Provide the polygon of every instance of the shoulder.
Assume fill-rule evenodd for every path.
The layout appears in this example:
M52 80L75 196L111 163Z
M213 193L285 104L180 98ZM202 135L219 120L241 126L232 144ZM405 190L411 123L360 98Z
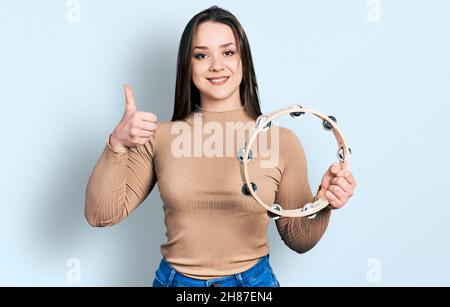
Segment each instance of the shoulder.
M297 136L294 131L290 129L285 127L280 126L278 127L279 131L280 143L283 144L283 143L288 146L291 144L292 146L292 142L299 142L299 140Z
M165 121L157 123L157 129L155 135L156 139L169 139L173 136L175 132L182 128L188 128L189 126L187 122L181 120L175 121L167 120L169 121Z
M174 122L167 120L168 121L157 122L157 130L158 134L159 132L163 133L170 129L170 128Z
M279 136L280 148L281 152L284 152L286 156L287 155L295 154L301 152L303 152L303 146L301 141L297 134L291 129L283 127L279 127Z
M147 143L147 145L150 145L155 148L161 146L171 141L175 136L173 132L175 130L177 130L177 126L184 125L188 125L183 121L174 121L169 120L165 121L157 122L156 125L157 126L155 132L152 136Z

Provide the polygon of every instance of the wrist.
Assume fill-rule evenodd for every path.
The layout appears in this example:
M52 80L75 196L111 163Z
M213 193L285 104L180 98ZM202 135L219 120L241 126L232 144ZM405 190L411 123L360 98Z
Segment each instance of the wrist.
M108 145L111 150L117 153L124 153L128 152L128 148L119 143L116 139L114 133L111 133L108 137Z

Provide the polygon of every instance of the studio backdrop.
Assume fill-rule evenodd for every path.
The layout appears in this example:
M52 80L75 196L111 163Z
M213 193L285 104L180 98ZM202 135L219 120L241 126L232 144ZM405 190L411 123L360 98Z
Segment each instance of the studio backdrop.
M336 117L353 153L350 168L358 182L354 195L342 209L333 211L327 231L319 243L307 253L299 254L289 249L282 241L273 222L269 225L270 261L282 286L377 286L450 285L449 216L448 183L450 147L447 116L450 112L450 25L448 1L367 0L353 1L187 1L183 0L159 1L54 0L45 2L18 0L0 2L0 30L1 144L0 285L57 286L150 286L161 257L160 246L166 240L162 202L157 185L143 203L123 221L112 227L92 228L83 216L87 181L105 146L107 138L119 121L125 107L123 85L128 82L133 88L138 110L157 114L159 122L170 121L173 110L177 50L182 31L192 16L214 4L232 12L244 27L251 46L263 114L296 104ZM294 132L302 142L307 157L309 182L314 191L329 164L336 159L336 145L332 135L322 128L322 123L309 116L302 121L286 118L279 122Z

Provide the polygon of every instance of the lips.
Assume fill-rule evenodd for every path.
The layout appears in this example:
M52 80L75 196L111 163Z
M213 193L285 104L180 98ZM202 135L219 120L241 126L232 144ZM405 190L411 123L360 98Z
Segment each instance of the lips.
M216 85L222 85L226 83L226 82L229 78L229 76L218 76L220 77L207 78L210 82L211 84Z

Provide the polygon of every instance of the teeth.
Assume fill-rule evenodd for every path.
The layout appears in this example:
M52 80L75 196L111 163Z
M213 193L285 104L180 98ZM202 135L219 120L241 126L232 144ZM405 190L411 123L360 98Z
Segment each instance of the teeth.
M228 78L226 77L227 78L217 79L209 79L211 82L216 83L222 82L226 80Z

